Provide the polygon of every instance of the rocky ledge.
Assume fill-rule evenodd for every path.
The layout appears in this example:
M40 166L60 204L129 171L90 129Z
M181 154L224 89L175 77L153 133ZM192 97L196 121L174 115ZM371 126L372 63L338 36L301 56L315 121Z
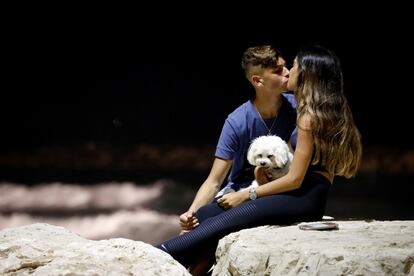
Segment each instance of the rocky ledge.
M190 275L185 268L164 252L146 243L121 238L96 241L85 239L61 227L44 224L35 224L27 226L6 229L0 232L0 275L163 275Z
M284 227L266 226L243 230L229 235L220 240L216 253L217 263L213 271L213 275L409 275L414 276L414 221L337 221L340 230L321 231L309 230L300 230L297 225Z
M243 230L229 235L220 240L216 253L217 262L212 273L214 275L409 275L414 276L414 221L336 221L340 229L327 231L301 230L297 225L280 227L276 226L265 226ZM95 241L86 239L61 227L44 224L35 224L27 226L7 229L0 231L0 275L189 275L186 269L167 254L146 243L124 239L114 239Z

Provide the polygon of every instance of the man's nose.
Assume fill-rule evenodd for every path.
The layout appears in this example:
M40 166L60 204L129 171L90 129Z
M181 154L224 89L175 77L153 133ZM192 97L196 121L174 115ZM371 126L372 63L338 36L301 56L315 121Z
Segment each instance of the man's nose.
M289 77L289 73L290 73L289 69L288 69L285 67L284 66L283 75L284 77L288 78Z

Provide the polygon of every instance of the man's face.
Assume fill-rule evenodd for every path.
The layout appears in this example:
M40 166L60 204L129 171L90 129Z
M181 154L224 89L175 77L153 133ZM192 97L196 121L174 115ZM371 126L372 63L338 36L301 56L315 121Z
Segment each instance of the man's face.
M284 92L288 90L287 85L288 83L289 71L286 67L286 64L284 59L280 57L276 66L275 67L267 68L263 69L262 77L263 85L264 88L269 91L275 91Z

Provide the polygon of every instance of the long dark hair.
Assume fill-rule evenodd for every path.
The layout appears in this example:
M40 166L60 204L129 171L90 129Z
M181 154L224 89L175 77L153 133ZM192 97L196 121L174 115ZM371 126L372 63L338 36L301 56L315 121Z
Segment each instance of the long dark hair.
M308 46L300 50L297 56L298 70L298 88L296 92L298 118L304 115L310 116L312 132L315 143L315 152L312 164L321 164L330 173L347 177L351 177L355 175L358 169L362 153L362 148L360 134L354 122L351 111L344 93L343 84L343 76L339 60L335 54L329 50L321 46Z

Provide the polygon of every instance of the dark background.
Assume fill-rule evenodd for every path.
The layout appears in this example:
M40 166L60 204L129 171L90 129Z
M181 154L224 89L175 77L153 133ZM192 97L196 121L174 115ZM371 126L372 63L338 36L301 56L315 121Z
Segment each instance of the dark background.
M399 17L391 19L397 12L386 7L381 11L363 11L351 6L344 16L339 15L340 7L316 11L297 13L297 9L287 10L282 18L282 11L261 7L261 13L212 10L200 7L191 13L158 13L153 10L147 14L145 9L137 7L131 15L119 11L62 13L33 16L16 20L7 32L2 95L1 122L3 150L31 148L52 143L78 143L88 141L111 143L131 143L215 145L226 115L247 99L252 89L244 78L240 63L243 51L249 46L271 43L279 48L290 66L298 48L305 44L315 42L331 48L342 60L346 93L365 146L398 147L410 147L413 136L407 127L410 123L411 61L408 26L408 18L403 16L403 7L398 12Z
M412 184L414 165L412 118L412 27L410 10L396 2L381 4L353 5L325 4L317 7L314 2L294 7L272 6L265 2L249 3L226 8L199 3L195 6L157 3L153 6L116 7L54 6L18 7L6 21L2 39L3 55L2 63L3 71L0 116L0 180L23 184L57 181L73 183L94 183L112 180L132 180L138 183L153 183L162 177L171 177L192 193L185 200L177 199L176 193L163 196L169 209L175 204L182 210L188 206L196 189L208 173L216 144L226 116L250 96L252 88L245 78L239 62L246 47L270 43L279 48L290 66L300 46L310 43L319 43L336 52L342 62L346 94L362 137L364 154L361 171L352 181L338 178L332 188L327 207L328 215L346 218L413 219Z

